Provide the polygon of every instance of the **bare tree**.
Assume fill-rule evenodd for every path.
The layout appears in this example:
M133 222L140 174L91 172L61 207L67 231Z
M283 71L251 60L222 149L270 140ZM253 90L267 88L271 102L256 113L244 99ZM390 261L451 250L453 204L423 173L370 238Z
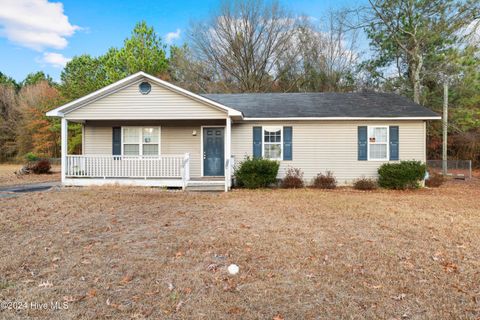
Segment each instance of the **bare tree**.
M336 12L331 12L320 25L314 26L310 20L304 18L297 32L298 46L300 51L298 60L301 65L301 71L303 75L303 79L300 90L311 91L348 91L353 89L354 81L354 71L357 66L360 54L358 48L357 42L358 34L357 30L349 30L346 26L345 21L347 14L341 10Z
M223 3L218 13L213 16L210 21L193 24L189 33L189 38L197 58L210 64L216 72L217 80L234 84L237 90L244 92L258 92L270 90L272 85L282 74L283 68L279 67L280 56L289 49L295 29L295 19L279 5L277 1L267 3L262 0L231 0Z

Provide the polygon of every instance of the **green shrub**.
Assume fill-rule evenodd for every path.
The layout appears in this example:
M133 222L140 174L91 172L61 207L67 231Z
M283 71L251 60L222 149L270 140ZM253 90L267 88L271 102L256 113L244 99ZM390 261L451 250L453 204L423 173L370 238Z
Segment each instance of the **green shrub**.
M378 181L379 187L390 189L411 189L420 187L419 182L425 177L426 169L425 165L418 161L402 161L399 163L384 163L378 170L379 177Z
M238 185L251 189L258 188L263 188L275 183L279 168L279 162L266 159L258 158L253 158L247 157L244 161L240 163L235 173Z
M321 174L318 174L314 179L312 185L312 187L322 189L335 189L337 184L336 178L334 176L332 172L328 171L327 171L325 175Z
M30 152L25 155L25 159L27 162L31 162L39 160L39 157L32 152Z
M304 187L303 172L301 169L297 168L289 168L286 172L286 176L282 179L281 186L283 188L302 188Z
M373 190L377 189L377 181L373 179L369 178L362 177L362 178L355 180L353 184L353 188L359 190Z

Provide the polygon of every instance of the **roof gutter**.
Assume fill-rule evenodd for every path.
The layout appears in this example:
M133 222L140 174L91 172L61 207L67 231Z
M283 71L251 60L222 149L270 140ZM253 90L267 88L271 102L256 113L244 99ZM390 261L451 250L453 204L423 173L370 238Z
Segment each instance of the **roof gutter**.
M440 120L442 116L425 116L421 117L286 117L268 118L248 117L244 117L243 120L248 121L298 121L317 120L327 121L350 120L363 120L361 121L370 120Z

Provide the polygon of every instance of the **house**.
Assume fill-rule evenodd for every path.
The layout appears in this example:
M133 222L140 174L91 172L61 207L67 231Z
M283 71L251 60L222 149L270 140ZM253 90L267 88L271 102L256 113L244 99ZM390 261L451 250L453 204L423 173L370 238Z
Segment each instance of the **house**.
M135 185L192 188L215 188L227 191L231 187L234 167L247 156L263 157L280 161L279 179L288 167L302 168L307 182L321 172L332 171L340 184L348 184L360 177L375 177L379 166L385 162L403 160L426 161L426 121L440 119L437 114L398 95L382 93L291 93L215 94L198 95L142 72L139 72L90 94L48 112L48 116L61 117L62 141L62 181L64 185L80 186L118 183ZM82 155L67 155L67 134L68 122L81 123L83 129Z

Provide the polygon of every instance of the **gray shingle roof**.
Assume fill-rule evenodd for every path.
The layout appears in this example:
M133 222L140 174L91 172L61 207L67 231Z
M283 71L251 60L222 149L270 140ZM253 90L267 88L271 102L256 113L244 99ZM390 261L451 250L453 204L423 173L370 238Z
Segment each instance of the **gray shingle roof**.
M218 94L206 94L202 96L242 112L246 118L282 118L305 117L360 117L364 118L375 117L438 117L439 115L428 109L404 97L395 94L387 93L363 92L359 93L272 93Z

